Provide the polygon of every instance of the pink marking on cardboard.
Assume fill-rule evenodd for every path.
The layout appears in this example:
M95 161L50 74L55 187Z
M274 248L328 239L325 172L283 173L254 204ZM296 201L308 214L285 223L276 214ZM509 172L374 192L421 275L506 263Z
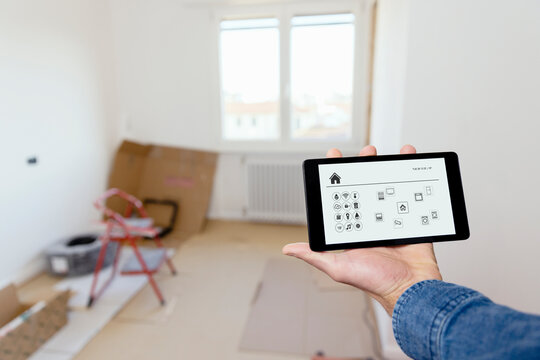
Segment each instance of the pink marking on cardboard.
M191 178L186 177L174 176L167 176L164 181L165 185L173 187L186 187L184 188L192 187L195 185L195 181Z

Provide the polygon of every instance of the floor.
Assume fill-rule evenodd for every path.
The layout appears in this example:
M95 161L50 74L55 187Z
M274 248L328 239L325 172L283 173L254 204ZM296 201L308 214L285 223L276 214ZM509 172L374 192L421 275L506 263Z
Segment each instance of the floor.
M204 232L183 242L173 260L180 274L174 277L164 271L158 275L158 280L167 300L166 307L160 307L148 285L90 342L76 358L80 360L101 358L130 359L168 358L187 359L289 360L304 359L307 357L274 353L265 353L241 351L238 347L250 309L250 305L267 260L274 257L281 257L281 248L286 242L307 241L306 228L301 226L281 226L235 222L212 221L207 224Z

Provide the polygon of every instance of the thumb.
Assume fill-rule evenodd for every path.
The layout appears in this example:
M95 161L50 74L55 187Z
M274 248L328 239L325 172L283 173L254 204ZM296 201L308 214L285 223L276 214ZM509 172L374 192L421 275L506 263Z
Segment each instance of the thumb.
M282 250L283 254L295 257L305 261L309 264L330 275L330 273L332 270L332 265L335 260L335 254L322 252L315 252L310 249L308 243L292 243L284 246Z

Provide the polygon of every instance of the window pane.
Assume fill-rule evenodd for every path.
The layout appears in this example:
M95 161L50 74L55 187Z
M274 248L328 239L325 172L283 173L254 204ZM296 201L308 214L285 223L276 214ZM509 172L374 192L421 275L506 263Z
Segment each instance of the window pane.
M279 43L278 19L251 19L247 20L221 21L220 47L222 96L224 109L222 117L223 138L229 140L267 140L279 138Z
M351 131L354 53L354 14L333 14L332 15L300 16L292 18L291 41L291 135L293 139L345 140L351 138Z

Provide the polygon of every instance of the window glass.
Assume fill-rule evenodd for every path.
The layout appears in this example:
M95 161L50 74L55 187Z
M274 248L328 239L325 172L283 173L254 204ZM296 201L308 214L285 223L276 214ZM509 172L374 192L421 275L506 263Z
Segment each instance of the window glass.
M291 61L290 65L291 83L291 138L297 140L348 140L351 136L353 94L354 42L354 14L332 14L330 15L304 16L295 16L291 22Z
M280 80L279 57L279 37L278 20L273 18L262 19L228 20L220 22L220 47L222 99L223 104L222 127L222 135L225 140L267 140L278 139L280 135L279 100L279 84Z

